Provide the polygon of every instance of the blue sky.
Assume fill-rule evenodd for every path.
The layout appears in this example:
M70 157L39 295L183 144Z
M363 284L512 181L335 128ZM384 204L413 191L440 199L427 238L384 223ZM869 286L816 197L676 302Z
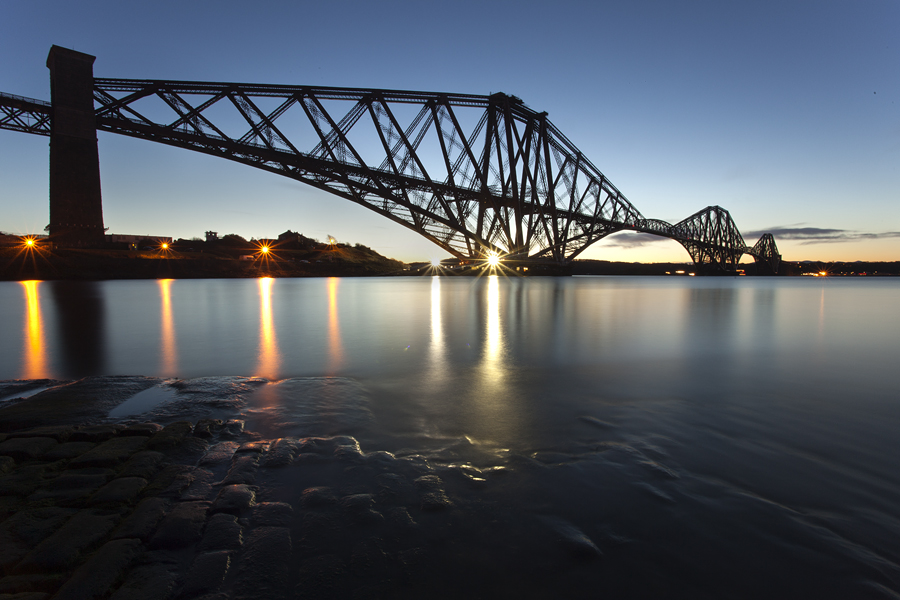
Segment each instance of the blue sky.
M0 27L0 91L49 100L49 75L44 62L53 43L95 55L94 74L99 77L228 81L513 94L551 119L646 217L676 222L708 205L725 206L750 244L764 231L773 231L782 254L789 260L900 260L900 3L895 0L711 2L689 1L582 2L416 1L343 2L115 1L6 0ZM272 237L288 228L324 240L329 233L342 241L365 244L391 257L409 261L448 256L420 236L347 201L281 177L185 150L99 133L105 223L112 232L198 237L207 229L253 237ZM0 130L0 231L20 233L39 232L48 223L47 138ZM593 246L582 256L627 261L688 261L687 253L674 241L617 235Z

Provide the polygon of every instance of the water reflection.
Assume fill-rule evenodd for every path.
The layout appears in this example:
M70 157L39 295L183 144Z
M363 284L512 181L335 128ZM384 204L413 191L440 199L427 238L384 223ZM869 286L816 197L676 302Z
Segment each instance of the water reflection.
M273 321L271 303L271 289L275 280L268 277L258 279L260 303L260 326L258 360L256 371L257 376L273 379L277 379L281 360L278 347Z
M39 293L40 281L25 281L20 283L24 288L26 296L26 315L24 337L23 367L21 378L26 379L36 379L51 378L47 366L46 348L43 327L43 322L40 308Z
M170 279L158 280L161 298L161 362L160 373L165 376L175 376L178 372L178 362L174 323L171 304L171 286L174 280Z
M441 277L433 277L431 284L431 340L429 351L430 380L437 384L444 380L444 374L448 371L446 363L445 350L445 345L441 311Z
M344 357L339 324L338 305L338 287L341 279L334 277L330 277L327 282L328 302L328 337L329 363L327 369L327 375L332 376L337 375L344 361Z
M507 381L511 366L508 362L504 332L502 325L500 283L497 274L487 277L486 312L484 322L484 349L478 369L479 381L478 397L474 399L476 410L480 415L478 422L485 424L483 433L489 431L491 436L495 440L509 441L515 437L515 426L516 412L510 401L514 394Z
M106 374L105 348L106 310L104 299L108 292L103 283L96 282L60 281L48 282L56 316L55 337L61 349L62 359L53 370L63 377L72 378ZM123 333L119 336L128 336Z

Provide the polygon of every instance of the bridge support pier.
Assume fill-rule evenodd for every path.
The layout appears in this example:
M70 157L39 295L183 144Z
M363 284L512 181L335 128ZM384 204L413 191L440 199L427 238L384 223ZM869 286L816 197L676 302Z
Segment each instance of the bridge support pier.
M53 45L47 59L51 82L51 101L53 108L50 141L50 176L49 185L50 207L50 237L57 245L67 247L97 247L104 242L104 234L98 148L93 96L93 56Z

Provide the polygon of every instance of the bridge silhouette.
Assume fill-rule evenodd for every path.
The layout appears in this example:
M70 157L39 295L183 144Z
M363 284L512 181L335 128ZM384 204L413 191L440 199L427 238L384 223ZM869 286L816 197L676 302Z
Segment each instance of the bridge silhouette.
M727 210L712 205L674 224L645 217L543 113L528 108L519 98L501 93L485 95L303 86L93 78L93 56L53 46L46 62L51 72L51 103L0 92L0 128L50 137L50 233L63 245L95 245L102 242L103 227L96 131L106 131L202 152L289 177L361 205L424 236L457 258L476 261L494 255L516 260L566 264L595 242L620 231L651 234L679 241L697 265L713 270L732 272L744 254L752 255L760 272L777 273L781 258L771 233L763 235L753 246L747 246Z

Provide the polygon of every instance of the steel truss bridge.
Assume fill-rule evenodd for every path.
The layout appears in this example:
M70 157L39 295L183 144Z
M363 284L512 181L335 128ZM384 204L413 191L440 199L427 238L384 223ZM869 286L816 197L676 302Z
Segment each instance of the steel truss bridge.
M674 224L645 217L543 113L528 108L520 99L506 94L478 95L350 88L94 78L92 93L96 129L180 147L231 160L288 177L355 202L422 235L461 260L482 260L492 253L508 259L568 263L595 242L622 230L671 238L684 246L695 263L717 270L733 271L743 254L750 254L764 271L777 273L781 258L771 233L748 247L728 212L719 206L710 206ZM0 128L50 136L54 125L54 106L42 101L0 93Z

